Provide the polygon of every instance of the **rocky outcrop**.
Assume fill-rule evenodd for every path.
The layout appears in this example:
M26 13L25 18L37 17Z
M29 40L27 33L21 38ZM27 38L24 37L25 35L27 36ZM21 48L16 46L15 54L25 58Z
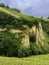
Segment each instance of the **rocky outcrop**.
M43 29L42 29L42 26L41 23L38 24L38 26L36 26L36 25L32 26L32 28L29 28L29 27L24 25L26 29L25 31L19 30L18 29L11 29L9 30L11 33L16 34L16 35L19 38L21 36L21 42L23 46L27 47L30 46L30 42L34 43L35 42L36 44L41 43L43 45L44 44L45 37L43 33ZM5 29L0 29L0 31L5 31L6 30L6 28ZM32 39L30 40L30 36ZM35 39L34 38L35 38ZM34 39L34 40L33 40Z
M45 38L44 34L41 23L39 23L38 27L36 29L36 42L37 44L40 43L43 45L44 44L44 40Z
M22 39L21 42L23 45L23 46L28 47L30 46L29 35L25 35Z

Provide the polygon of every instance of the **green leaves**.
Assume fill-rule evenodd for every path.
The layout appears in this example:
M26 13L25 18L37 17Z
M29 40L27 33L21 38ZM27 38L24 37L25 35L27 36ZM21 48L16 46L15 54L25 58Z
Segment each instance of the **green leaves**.
M21 44L19 40L15 38L14 34L13 34L6 32L0 32L0 55L11 56L16 56L17 58L18 54L18 50ZM1 50L2 50L2 51L1 52Z

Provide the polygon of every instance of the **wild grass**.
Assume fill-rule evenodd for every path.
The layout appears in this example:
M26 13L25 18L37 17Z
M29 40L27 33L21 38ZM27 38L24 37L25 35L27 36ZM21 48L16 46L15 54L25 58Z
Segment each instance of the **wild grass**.
M0 65L49 65L49 54L45 55L42 55L32 56L24 58L20 58L12 57L4 57L0 56Z
M0 7L0 11L2 11L18 19L19 19L19 16L15 15L9 11L5 9L2 7Z

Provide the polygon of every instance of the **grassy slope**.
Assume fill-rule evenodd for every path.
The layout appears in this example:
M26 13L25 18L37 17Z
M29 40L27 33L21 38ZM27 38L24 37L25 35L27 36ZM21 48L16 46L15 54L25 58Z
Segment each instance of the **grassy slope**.
M4 12L18 19L19 19L19 16L12 13L10 12L12 11L9 11L2 7L0 7L0 11Z
M7 57L4 57L0 56L0 65L49 65L49 54L45 55L33 56L25 58L16 58L12 57L14 58L10 57L11 58Z
M14 11L8 8L0 7L0 13L3 12L5 13L5 16L7 14L7 15L11 15L11 20L13 16L14 18L16 18L16 20L18 19L19 20L21 19L22 22L27 21L26 23L29 24L29 25L32 24L32 22L34 22L35 21L35 18L37 20L38 18L35 17L29 16L25 14L22 14L21 12L19 13L19 12ZM43 24L43 27L46 32L49 31L49 27L48 26L49 26L49 24L45 25L47 23ZM49 19L45 19L45 18L42 19L40 18L39 19L44 20L42 22L49 22ZM20 24L20 21L18 21L19 23L17 25L22 25ZM5 17L5 20L6 20L6 17ZM12 23L12 21L11 22ZM45 27L47 27L45 28ZM17 22L17 21L16 22ZM14 24L13 25L14 25ZM22 24L23 25L23 24Z
M5 12L5 13L10 15L16 18L16 19L20 19L18 18L21 17L21 16L25 18L29 18L28 19L32 16L25 15L27 14L22 14L21 12L19 13L15 11L7 9L8 8L0 7L0 11Z
M1 12L5 12L5 13L10 15L14 17L19 20L21 19L19 18L23 19L22 18L26 20L27 21L34 21L34 19L39 19L37 18L39 17L35 17L24 14L20 12L15 11L9 8L8 10L8 8L0 7L0 12L3 11ZM49 19L43 18L44 19L39 18L40 19L44 21L42 22L46 21L49 22Z
M31 19L36 18L36 17L28 16L30 15L22 14L20 11L20 13L15 11L11 9L12 10L2 7L0 7L0 11L4 12L10 15L19 19L19 17L22 16L25 18L25 17L29 19ZM43 20L47 21L48 23L49 21L49 19L43 18ZM39 18L39 19L40 19L41 18ZM19 15L20 15L20 16L19 16ZM38 17L37 17L37 18L38 18Z

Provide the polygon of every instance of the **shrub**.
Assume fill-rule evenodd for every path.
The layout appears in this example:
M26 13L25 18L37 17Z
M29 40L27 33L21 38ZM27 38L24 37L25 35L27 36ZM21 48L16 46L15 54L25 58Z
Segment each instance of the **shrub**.
M21 11L20 10L15 8L11 8L11 11L12 9L15 13L16 12L20 13Z
M18 52L18 57L26 57L31 55L32 54L30 49L25 47L22 47Z
M20 46L20 44L21 44L19 40L14 37L14 35L6 32L1 32L0 35L0 55L11 56L16 56L17 58L18 54L18 50Z
M41 47L41 45L37 45L36 43L31 43L30 46L31 52L32 50L32 55L39 55L44 53L44 52Z
M0 3L0 7L5 7L4 3Z

